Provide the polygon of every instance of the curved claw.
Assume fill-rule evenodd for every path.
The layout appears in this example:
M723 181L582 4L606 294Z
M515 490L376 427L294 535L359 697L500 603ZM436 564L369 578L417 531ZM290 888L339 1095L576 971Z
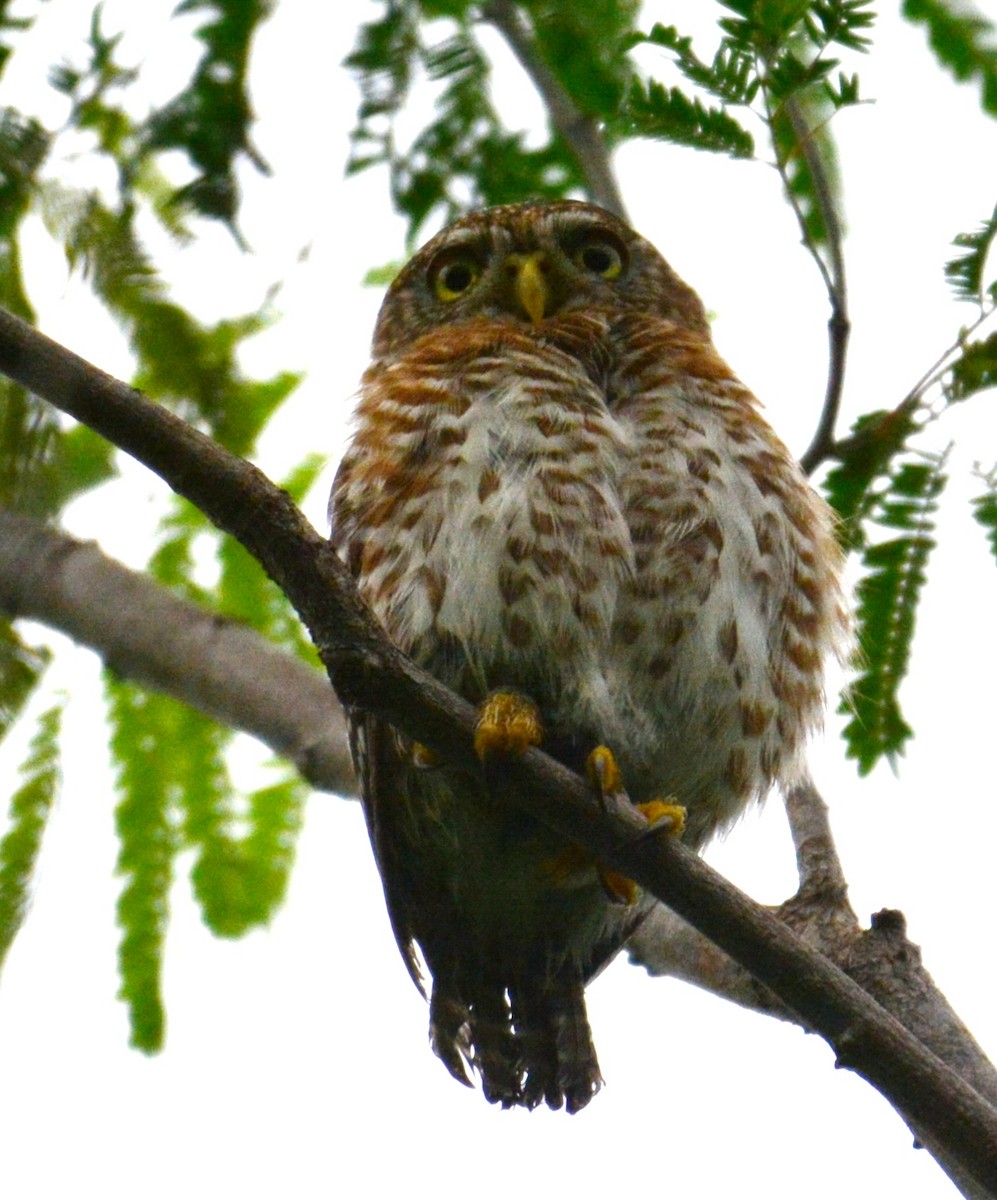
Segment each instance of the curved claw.
M686 808L670 800L655 799L647 802L639 803L635 806L643 815L654 832L666 832L673 836L681 836L685 829L686 817Z

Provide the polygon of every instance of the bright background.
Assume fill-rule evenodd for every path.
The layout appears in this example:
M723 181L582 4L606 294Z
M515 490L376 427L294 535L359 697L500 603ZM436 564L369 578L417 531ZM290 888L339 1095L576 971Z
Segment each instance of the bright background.
M425 1004L410 985L392 940L358 805L317 794L310 802L288 902L269 930L229 945L202 928L183 877L175 885L166 960L167 1050L152 1060L128 1049L125 1010L116 1000L112 796L95 655L76 649L60 657L52 682L77 696L66 717L65 781L39 864L33 906L0 985L0 1184L13 1200L89 1194L107 1199L361 1195L529 1196L640 1192L694 1197L887 1195L932 1200L955 1192L885 1102L859 1078L837 1070L823 1041L618 962L589 989L590 1014L607 1087L582 1115L498 1111L452 1082L427 1048ZM959 437L903 705L918 735L895 777L884 767L860 783L832 733L814 752L814 773L828 800L855 907L863 919L881 907L901 907L936 979L983 1046L997 1046L993 988L992 866L997 824L992 756L997 572L968 509L971 463L997 459L995 415L984 398L939 424L938 444ZM258 146L276 173L268 181L246 170L242 228L256 254L243 256L219 228L182 253L161 244L178 300L209 319L253 307L278 279L283 321L246 350L249 372L303 369L308 378L267 433L259 463L275 477L312 449L328 448L331 467L307 508L318 527L380 296L359 284L366 270L403 254L403 224L389 209L383 177L341 180L357 93L339 64L372 5L350 0L331 6L280 4L252 64ZM873 57L858 63L868 104L836 117L849 230L847 244L853 335L844 417L896 404L973 314L953 303L941 273L954 234L977 227L997 196L997 149L974 92L941 76L919 33L890 14L879 21ZM616 163L634 223L705 297L720 349L765 402L772 424L798 453L808 443L825 381L827 304L771 170L648 143L625 147ZM38 230L27 261L42 330L125 379L131 373L125 345ZM74 506L69 527L136 568L143 564L165 485L135 465L121 483ZM194 50L161 0L107 2L104 30L128 29L119 58L142 63L145 83L159 100L183 84ZM778 903L795 889L790 841L776 800L707 856L760 901ZM38 112L41 80L60 55L79 60L90 4L51 0L32 35L39 57L15 56L2 100ZM664 19L710 39L712 5L649 4L649 19ZM522 124L538 122L539 109L509 64L498 100ZM0 793L8 792L22 744L0 755Z

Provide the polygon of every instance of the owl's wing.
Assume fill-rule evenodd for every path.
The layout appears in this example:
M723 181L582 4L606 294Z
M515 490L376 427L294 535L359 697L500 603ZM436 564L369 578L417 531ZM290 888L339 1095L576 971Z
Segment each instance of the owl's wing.
M395 938L409 974L419 991L425 996L425 989L415 950L414 932L407 914L409 906L403 883L406 867L398 851L405 843L394 826L404 806L406 785L402 773L404 768L394 731L376 718L359 711L350 713L350 748L360 784L361 800L371 844L382 882L388 914Z

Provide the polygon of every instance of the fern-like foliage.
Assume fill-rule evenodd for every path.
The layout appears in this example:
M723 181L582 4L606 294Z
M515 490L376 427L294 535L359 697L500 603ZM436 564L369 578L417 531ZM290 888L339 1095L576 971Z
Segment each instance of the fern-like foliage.
M698 98L689 96L677 87L668 88L656 80L633 79L625 108L625 118L632 134L657 138L710 151L727 153L733 157L750 158L755 153L752 135L729 113L729 107L750 106L761 84L751 57L724 40L709 65L694 52L691 38L681 35L676 28L658 23L645 35L635 35L627 42L630 47L642 44L658 46L672 52L681 73L687 80L721 102L721 107L706 107Z
M430 216L447 221L471 207L518 201L528 197L558 199L584 187L579 166L561 137L551 129L540 145L531 145L525 131L508 129L490 97L491 66L477 36L477 26L487 18L487 8L465 2L435 3L423 0L382 0L380 16L363 26L346 64L359 80L361 98L347 171L352 174L380 164L388 166L393 203L409 220L409 237L414 240ZM607 0L585 5L555 5L534 1L514 6L532 51L586 117L608 121L619 111L632 76L620 47L633 30L634 4ZM410 141L402 135L399 118L416 83L428 79L436 86L434 114L424 128Z
M409 238L414 240L431 215L450 220L469 207L505 203L528 196L557 198L582 182L575 163L562 145L552 138L538 148L529 146L523 132L507 130L490 98L491 66L473 34L469 5L449 5L448 24L424 26L421 5L415 0L385 0L382 16L362 26L346 64L359 80L361 99L347 170L348 175L382 164L389 168L392 203L409 219ZM397 128L415 83L429 78L437 87L433 117L411 141L403 138Z
M992 557L997 561L997 466L988 473L981 473L980 477L986 489L972 501L973 513L975 519L986 532L987 540Z
M196 851L191 879L205 922L218 936L235 937L269 921L284 897L307 787L288 771L282 779L242 799L233 785L226 766L226 752L233 734L180 702L110 677L107 684L113 730L112 748L118 767L119 869L126 881L119 901L121 994L130 1011L132 1044L149 1053L161 1048L166 1026L160 988L163 946L168 919L168 893L176 854L185 848Z
M985 273L988 257L997 237L997 205L993 213L978 229L972 232L959 234L954 238L954 244L965 252L948 262L945 267L945 273L957 297L980 307L997 304L997 280L987 283Z
M737 158L751 158L754 153L754 141L750 134L722 108L708 108L696 97L690 98L677 87L669 88L656 81L644 82L634 79L627 98L626 121L634 133L700 149L725 153Z
M903 0L902 11L906 19L926 27L931 48L940 63L960 82L974 80L979 84L983 109L993 116L997 116L997 24L981 14L951 0Z
M25 640L9 620L0 617L0 742L4 738L13 724L20 715L39 682L43 673L51 658L51 652L43 647L34 646Z
M127 879L119 901L121 994L130 1009L132 1044L149 1053L162 1047L165 1017L160 992L163 944L168 916L167 898L176 853L187 848L196 852L190 879L206 924L219 936L234 937L271 920L285 893L307 788L288 768L280 780L242 797L233 784L226 764L233 733L171 698L113 679L108 684L113 753L118 773L119 868ZM178 497L162 525L162 541L149 563L152 576L189 599L215 609L226 619L238 619L293 647L313 663L316 654L302 634L283 594L238 544L217 532L200 512ZM286 485L298 500L310 486L325 460L313 455L296 469ZM205 585L195 581L213 549L218 577Z
M179 841L170 816L175 783L171 768L173 721L169 703L113 677L105 677L111 730L111 749L116 767L119 798L115 819L119 845L117 868L124 881L116 909L121 934L118 953L120 984L119 995L129 1009L131 1045L149 1054L161 1049L165 1034L165 1013L162 996L162 957L169 910L169 893Z
M892 411L881 410L866 414L857 420L848 438L839 441L835 448L835 465L827 474L823 486L827 498L841 519L838 535L846 548L855 550L865 545L867 534L865 523L880 502L884 480L889 478L893 464L906 448L909 440L917 429L914 406L906 405Z
M284 898L307 786L288 773L279 783L255 791L243 805L232 784L225 766L224 751L231 734L194 711L166 700L174 707L173 720L181 741L171 741L172 760L170 769L176 784L183 842L198 854L190 877L207 926L222 937L239 937L252 927L266 924Z
M205 15L196 35L203 52L188 83L179 93L136 123L116 101L116 94L135 80L139 71L115 59L121 35L109 35L103 30L101 5L94 9L88 42L89 60L82 66L63 65L52 71L52 85L73 100L72 124L95 135L101 150L120 166L122 192L128 198L144 193L156 199L155 209L161 220L180 237L188 236L181 217L188 212L223 222L239 240L237 217L240 197L236 169L240 158L246 158L262 171L268 170L252 143L250 134L253 118L247 87L247 68L253 37L273 9L269 0L183 0L176 14L195 12ZM158 155L169 151L182 153L196 174L194 180L178 188L169 187L154 165Z
M881 531L895 535L866 544L861 555L865 573L857 588L856 622L861 670L841 708L851 718L844 731L848 756L857 760L860 774L866 774L884 757L893 765L913 732L905 719L899 701L899 688L907 673L915 625L916 609L926 577L926 564L934 544L934 516L945 481L944 454L920 461L905 461L891 475L887 485L877 496L873 519Z
M751 0L730 0L722 6L731 14L719 22L724 36L710 62L696 54L691 38L681 35L674 26L656 25L647 35L630 38L630 45L649 44L666 49L684 82L703 92L719 106L704 105L697 96L654 80L632 84L627 104L628 131L739 157L752 157L754 144L740 115L761 115L769 131L778 166L807 245L830 281L837 273L833 262L823 260L829 246L831 259L837 254L837 230L828 226L840 210L835 169L835 154L827 123L836 111L859 102L858 76L836 72L840 61L829 52L834 48L860 53L869 45L866 33L874 18L867 0L792 0L784 3L758 4Z
M61 703L51 707L41 715L25 761L19 771L21 782L11 799L7 829L0 843L0 968L5 960L15 935L20 926L29 901L29 889L43 834L59 783L59 734L63 707Z
M981 392L997 387L997 331L984 338L965 341L958 357L951 365L949 377L944 386L945 398L950 402L962 401Z

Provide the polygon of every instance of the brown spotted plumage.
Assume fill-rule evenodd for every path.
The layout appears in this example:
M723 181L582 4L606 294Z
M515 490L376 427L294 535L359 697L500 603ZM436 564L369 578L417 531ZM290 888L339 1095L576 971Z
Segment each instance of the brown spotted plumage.
M635 804L670 797L686 809L685 840L698 848L772 786L798 777L805 735L821 720L823 660L840 643L844 627L831 516L712 344L702 304L649 244L613 216L587 204L564 202L503 207L469 215L432 240L399 275L382 306L358 408L356 433L334 484L331 506L334 541L391 638L417 661L477 704L498 690L533 701L544 748L578 770L596 745L608 745ZM583 986L616 953L649 907L647 899L527 818L492 799L480 777L456 771L374 719L355 715L355 749L368 823L394 929L414 979L417 947L432 977L431 1038L435 1050L459 1079L472 1064L490 1101L581 1109L601 1083L584 1008Z

